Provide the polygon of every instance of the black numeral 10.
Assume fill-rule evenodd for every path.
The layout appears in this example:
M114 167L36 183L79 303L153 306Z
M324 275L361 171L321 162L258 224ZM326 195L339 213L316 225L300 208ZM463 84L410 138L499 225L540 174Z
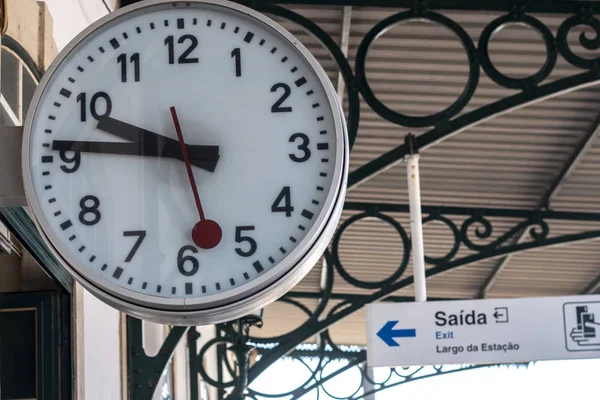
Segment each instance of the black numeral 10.
M91 98L89 105L89 110L93 118L97 120L101 118L110 116L112 109L112 102L109 96L106 92L96 92ZM80 103L80 120L83 122L87 120L88 103L87 102L87 95L84 91L77 96L77 102ZM104 111L101 113L98 112L98 103L101 98L104 103Z
M127 82L127 75L128 70L127 63L127 56L124 52L117 57L117 62L121 67L121 82ZM140 53L134 53L130 58L131 65L132 63L133 65L134 79L135 83L140 81Z

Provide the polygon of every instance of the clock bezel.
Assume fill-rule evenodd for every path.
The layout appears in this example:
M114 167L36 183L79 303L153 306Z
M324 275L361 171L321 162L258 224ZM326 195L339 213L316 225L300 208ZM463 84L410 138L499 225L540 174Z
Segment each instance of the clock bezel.
M290 33L274 21L255 11L235 3L218 0L149 0L126 7L108 15L95 22L75 37L57 57L44 75L32 99L24 127L23 148L23 179L27 201L32 213L32 218L44 241L60 262L76 280L97 297L118 309L140 317L162 323L191 325L223 322L243 316L273 301L284 294L300 281L318 260L333 235L342 211L345 196L348 165L348 142L343 113L334 89L324 70L308 50ZM54 74L81 43L95 34L98 29L128 14L142 14L146 11L158 11L175 7L192 9L197 7L224 8L224 12L237 12L257 24L264 24L266 29L270 29L297 52L307 63L326 95L332 114L336 138L336 161L331 186L324 205L306 235L289 255L260 276L241 286L218 294L185 298L174 298L150 295L126 289L104 277L97 278L84 263L78 261L63 245L51 225L47 222L34 190L29 155L33 124L43 95Z

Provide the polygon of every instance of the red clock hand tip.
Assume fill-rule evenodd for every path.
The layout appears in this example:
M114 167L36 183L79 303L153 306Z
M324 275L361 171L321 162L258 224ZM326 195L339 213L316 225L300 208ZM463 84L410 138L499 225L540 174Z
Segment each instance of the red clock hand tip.
M199 247L203 249L210 249L216 247L220 242L222 238L222 231L218 223L212 220L205 219L200 221L196 223L192 231L192 238L195 244Z

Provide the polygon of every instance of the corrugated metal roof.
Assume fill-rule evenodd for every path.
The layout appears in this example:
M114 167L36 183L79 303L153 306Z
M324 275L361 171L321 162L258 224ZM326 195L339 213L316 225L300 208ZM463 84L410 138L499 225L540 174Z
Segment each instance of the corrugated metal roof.
M595 128L600 108L600 87L590 87L541 102L485 122L450 138L422 152L420 162L423 205L535 209L553 181L586 133ZM440 111L454 101L462 91L468 75L465 52L453 33L436 24L413 23L394 27L378 38L369 53L366 68L371 87L380 100L393 110L416 115L424 115ZM511 258L488 293L488 297L506 297L577 294L600 273L600 247L596 241L524 252ZM358 278L371 281L384 279L396 269L402 254L401 242L397 233L386 223L375 220L361 220L345 233L340 245L340 257L349 273ZM545 49L538 35L526 27L511 27L502 31L492 39L490 46L493 64L503 72L520 77L535 73L545 57ZM595 139L591 147L554 197L550 208L562 211L600 212L597 200L600 196L600 139ZM351 171L400 144L407 133L421 134L426 130L401 127L385 121L361 99L359 133L350 159ZM430 297L474 298L503 257L465 266L428 279L428 293ZM380 202L404 204L408 203L405 166L398 164L348 192L349 201ZM354 7L353 11L348 58L352 67L359 44L364 36L375 24L398 10ZM339 44L343 9L335 7L305 6L292 8L317 23ZM267 307L261 336L283 333L298 325L302 317L288 306L277 304ZM332 327L333 340L348 344L365 344L364 315L362 310ZM480 83L472 100L462 114L516 92L496 85L481 69ZM444 12L447 16L460 24L476 43L486 25L500 14L472 12ZM304 43L320 61L335 84L338 71L327 51L312 37L297 26L284 21L284 25ZM427 255L443 255L453 243L448 229L441 225L425 227L425 251ZM550 225L550 236L580 231L587 226L600 230L600 224L554 221ZM320 268L318 264L294 290L319 292ZM546 82L583 72L569 64L559 56L555 69ZM372 292L351 286L336 273L334 293L364 294ZM517 224L517 220L492 218L495 238ZM565 16L545 15L541 19L555 35ZM575 29L568 37L579 54L591 55L575 41L580 30ZM391 213L406 231L410 230L407 215ZM406 288L396 294L412 296L412 288ZM316 300L305 300L304 305L315 307ZM341 222L356 212L345 211ZM465 217L452 217L459 225ZM457 257L470 252L462 248ZM405 276L412 275L410 264Z

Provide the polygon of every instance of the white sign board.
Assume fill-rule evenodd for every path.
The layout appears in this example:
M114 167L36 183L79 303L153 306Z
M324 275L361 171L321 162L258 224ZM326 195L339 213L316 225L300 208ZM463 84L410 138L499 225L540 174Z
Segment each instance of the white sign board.
M369 367L473 363L505 363L557 359L600 358L600 295L582 296L512 299L452 301L419 303L372 304L367 307L367 360Z

